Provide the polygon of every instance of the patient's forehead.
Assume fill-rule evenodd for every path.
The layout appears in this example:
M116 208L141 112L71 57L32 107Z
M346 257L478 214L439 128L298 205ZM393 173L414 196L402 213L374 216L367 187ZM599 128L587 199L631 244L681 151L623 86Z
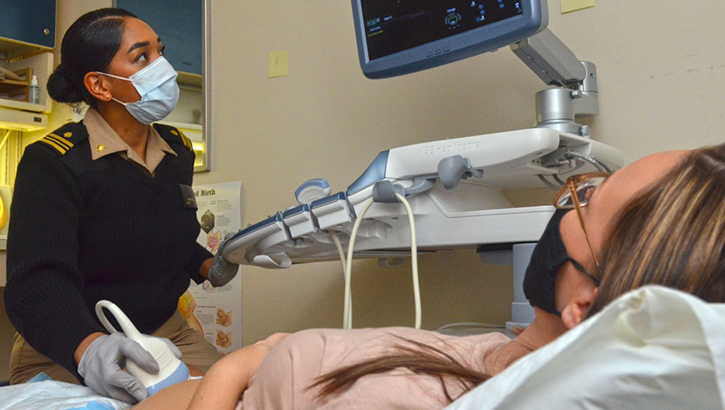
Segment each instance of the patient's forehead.
M601 188L601 192L598 193L597 197L620 206L627 202L640 191L651 186L662 178L673 169L675 165L682 161L689 151L682 150L680 151L669 151L650 155L634 162L624 167L610 176L608 180Z
M593 235L592 242L599 242L594 248L599 250L606 232L608 223L612 221L617 213L642 190L647 189L659 181L679 163L683 160L690 151L681 150L664 152L647 156L624 167L610 176L606 182L595 193L591 200L587 215Z

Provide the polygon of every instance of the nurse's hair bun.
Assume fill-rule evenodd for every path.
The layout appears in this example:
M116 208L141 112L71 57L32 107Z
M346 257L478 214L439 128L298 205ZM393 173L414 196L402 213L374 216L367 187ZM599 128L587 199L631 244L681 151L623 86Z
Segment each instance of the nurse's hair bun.
M81 90L80 90L71 82L65 66L61 63L51 75L48 80L47 87L48 93L53 100L60 103L68 103L70 104L84 102L84 96Z
M50 77L47 86L50 97L57 102L73 104L84 102L95 108L97 101L87 90L84 83L85 75L90 72L106 70L120 46L124 33L126 18L137 18L126 10L115 8L105 8L86 13L75 21L68 29L63 38L61 46L61 63Z

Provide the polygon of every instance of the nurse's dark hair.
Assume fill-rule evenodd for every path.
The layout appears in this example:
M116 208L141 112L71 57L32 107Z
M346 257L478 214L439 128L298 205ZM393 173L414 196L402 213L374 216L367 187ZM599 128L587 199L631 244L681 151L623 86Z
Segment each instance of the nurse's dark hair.
M61 46L61 63L49 77L47 85L48 93L53 100L62 103L75 104L83 102L95 107L96 102L84 85L84 77L89 72L106 70L121 45L125 18L130 17L137 18L133 14L123 9L115 8L104 8L86 13L75 21L66 32L63 38Z
M651 188L644 190L625 206L612 223L613 228L607 235L605 248L600 261L602 266L599 289L588 314L592 316L622 294L645 285L656 284L686 291L709 302L725 303L725 143L717 146L692 151L687 157ZM448 389L451 382L458 383L463 393L488 379L489 375L467 367L450 355L434 347L407 340L397 345L395 353L352 364L320 376L309 388L318 389L318 398L343 392L363 376L387 372L397 368L407 368L414 373L436 376L441 382L448 400L454 400Z
M710 303L725 303L725 143L716 146L694 150L659 183L636 197L620 214L617 222L609 234L602 256L600 287L587 315L591 317L624 293L648 284L655 284L686 291Z

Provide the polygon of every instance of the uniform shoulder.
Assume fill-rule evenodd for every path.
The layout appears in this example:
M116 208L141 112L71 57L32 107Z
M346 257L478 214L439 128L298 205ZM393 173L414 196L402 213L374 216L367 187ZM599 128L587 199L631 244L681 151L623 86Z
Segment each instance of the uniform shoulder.
M79 145L88 138L88 133L86 127L81 122L77 123L72 122L64 125L47 135L35 143L48 149L49 149L59 156L64 156L75 147Z
M163 124L154 124L154 127L162 138L168 143L173 144L181 145L193 153L193 147L190 139L183 134L180 130L172 126L167 125Z

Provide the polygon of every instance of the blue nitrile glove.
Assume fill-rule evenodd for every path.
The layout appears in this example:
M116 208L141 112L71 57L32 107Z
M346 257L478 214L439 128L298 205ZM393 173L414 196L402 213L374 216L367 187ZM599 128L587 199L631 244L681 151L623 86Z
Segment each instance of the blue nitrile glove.
M222 243L219 247L213 259L213 262L208 274L208 279L212 285L212 286L217 287L223 286L231 281L236 275L239 269L239 265L229 262L222 257L222 251L228 241L235 233L228 233L225 237Z
M137 378L123 370L127 359L131 360L145 371L151 374L157 374L159 370L158 364L151 354L144 349L136 342L125 337L123 333L116 333L109 335L104 335L93 341L84 353L79 364L78 372L84 379L85 384L94 391L104 396L130 403L143 400L149 396L147 390ZM169 346L176 357L181 359L181 351L167 339L161 338Z

